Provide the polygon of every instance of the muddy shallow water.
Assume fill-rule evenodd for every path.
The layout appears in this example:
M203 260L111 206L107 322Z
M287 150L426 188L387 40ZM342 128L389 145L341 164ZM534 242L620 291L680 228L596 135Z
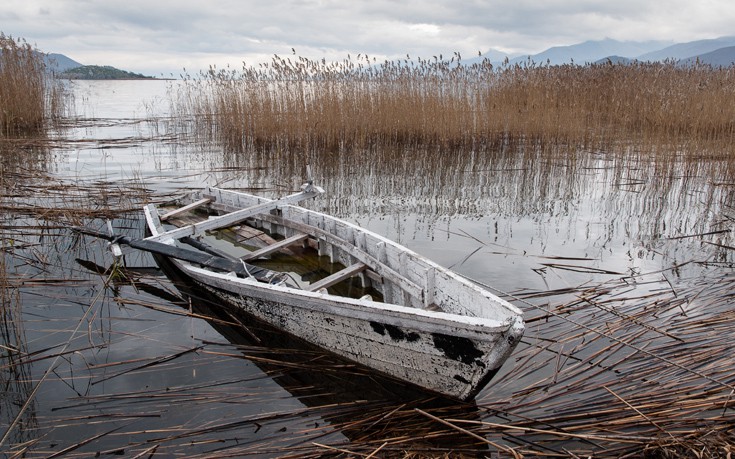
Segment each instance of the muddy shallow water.
M641 447L664 431L688 432L696 426L732 426L733 345L722 337L732 333L733 184L716 174L717 164L686 164L623 148L618 151L590 151L578 146L557 146L551 149L507 145L489 153L389 152L374 151L277 157L260 153L234 155L172 129L179 121L168 117L167 91L176 81L75 82L75 113L41 150L42 164L10 164L5 171L39 171L20 183L7 181L2 225L5 280L0 360L2 453L43 457L53 455L199 456L371 454L466 452L471 455L510 448L535 452L614 455ZM220 312L196 293L176 288L148 254L129 254L126 259L126 278L107 270L113 261L104 244L70 232L70 224L103 225L106 214L119 231L142 234L141 202L166 199L203 184L243 188L272 197L289 193L302 183L307 163L326 195L306 205L340 216L386 236L474 280L492 286L525 311L528 327L523 343L474 404L456 404L410 390L255 324L244 330L235 311ZM85 218L86 206L100 218ZM664 410L678 404L675 417ZM499 428L496 424L518 426L518 430Z

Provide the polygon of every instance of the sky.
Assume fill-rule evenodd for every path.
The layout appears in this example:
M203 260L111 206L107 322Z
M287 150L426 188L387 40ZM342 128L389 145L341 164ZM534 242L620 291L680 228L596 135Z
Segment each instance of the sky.
M448 57L457 51L465 58L493 49L512 55L532 55L551 47L609 38L624 41L656 40L680 42L734 35L735 3L731 0L562 0L284 0L1 0L0 5L0 32L26 41L44 52L63 54L85 65L107 65L151 76L178 77L184 73L193 74L210 66L239 68L269 61L274 54L289 56L293 54L313 59L342 60L349 55L366 54L379 60L401 58L406 56L427 58L440 54Z

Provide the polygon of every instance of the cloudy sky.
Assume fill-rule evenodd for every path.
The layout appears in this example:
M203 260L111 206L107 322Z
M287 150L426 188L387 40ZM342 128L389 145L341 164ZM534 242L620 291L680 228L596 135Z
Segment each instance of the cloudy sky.
M273 54L289 55L294 47L298 55L311 58L343 59L349 54L366 53L379 59L406 56L430 57L436 54L452 55L456 51L467 57L492 48L510 54L534 54L551 47L607 38L625 41L663 40L680 42L735 34L735 2L728 0L409 0L211 0L1 0L0 5L0 29L4 34L23 38L45 52L64 54L83 64L111 65L123 69L155 76L180 75L185 67L190 74L211 65L241 67L244 61L251 65L268 60Z

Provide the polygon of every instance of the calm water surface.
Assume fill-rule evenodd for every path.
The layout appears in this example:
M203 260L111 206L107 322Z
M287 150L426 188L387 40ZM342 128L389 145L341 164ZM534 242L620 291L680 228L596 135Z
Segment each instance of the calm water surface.
M333 213L395 240L468 277L510 293L528 296L530 303L514 301L528 313L529 326L525 342L475 404L450 407L423 394L405 394L401 388L264 329L260 338L229 324L231 317L209 322L198 315L212 314L206 301L183 297L147 254L130 254L126 261L134 282L109 282L94 270L106 270L113 261L103 245L68 232L72 211L43 219L4 216L5 228L6 267L12 288L4 292L3 346L19 351L0 354L0 383L4 384L0 433L7 433L0 452L42 457L65 451L70 456L151 454L195 456L335 453L334 447L369 454L390 438L405 438L385 451L482 451L489 446L434 421L412 408L465 420L539 418L571 408L548 408L540 391L526 396L525 389L548 386L551 375L574 363L538 343L559 340L537 319L551 303L569 300L574 294L530 298L534 292L572 291L606 282L615 286L636 284L635 276L646 275L647 284L619 290L634 296L689 289L692 284L731 268L733 253L730 232L733 188L690 166L643 160L631 151L627 155L565 147L549 154L532 148L463 155L415 152L415 157L378 152L354 152L343 157L308 155L291 161L261 154L232 155L173 130L167 93L177 82L159 81L80 82L74 82L75 116L57 134L46 167L53 179L74 186L77 203L30 185L22 199L60 209L82 205L139 208L135 192L145 188L147 196L169 196L206 184L250 188L274 198L299 187L307 162L327 195L306 205ZM139 212L112 221L120 230L140 234L143 225ZM524 443L501 434L486 434L488 439L512 445ZM567 394L568 405L575 405L593 395ZM579 358L605 347L599 343L589 351L579 348ZM517 413L500 415L512 406L523 406ZM104 219L80 222L100 226Z

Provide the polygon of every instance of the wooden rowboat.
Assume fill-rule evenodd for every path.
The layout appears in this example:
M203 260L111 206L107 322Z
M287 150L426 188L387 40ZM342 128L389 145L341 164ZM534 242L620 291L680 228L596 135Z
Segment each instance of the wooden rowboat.
M166 257L192 283L217 298L290 334L384 374L454 399L471 400L486 385L510 355L524 333L523 313L511 304L453 272L379 235L337 218L298 206L298 202L318 196L324 191L308 182L300 192L277 200L211 187L193 193L182 200L176 209L162 214L154 204L144 207L147 226L151 236L144 239L115 238L113 248L122 243ZM306 274L278 271L272 267L293 260L297 264L309 259L328 266L331 273L315 277L315 269Z

